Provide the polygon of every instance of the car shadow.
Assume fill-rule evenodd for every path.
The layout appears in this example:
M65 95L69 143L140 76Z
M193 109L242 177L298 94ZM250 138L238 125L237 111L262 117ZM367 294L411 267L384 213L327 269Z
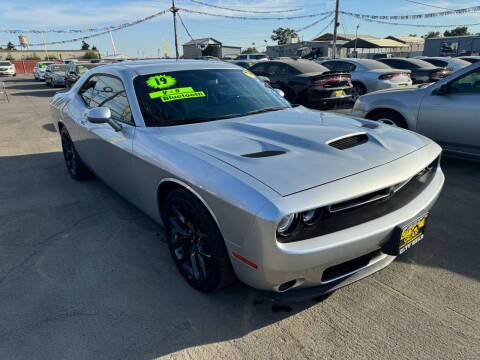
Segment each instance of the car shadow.
M0 285L2 292L0 299L0 349L14 349L19 358L52 358L52 354L70 354L70 349L76 349L75 358L89 358L108 349L107 358L127 358L150 359L170 354L183 349L240 338L259 329L295 315L317 304L313 299L296 303L279 303L240 283L210 294L201 293L193 289L183 280L170 257L163 229L97 179L75 182L68 176L61 152L42 154L0 157L0 184L0 246L1 250ZM451 204L452 213L441 214L439 206L433 210L429 232L430 243L434 243L433 255L420 245L401 257L400 261L416 261L429 266L437 266L478 279L478 242L475 237L478 231L459 237L465 232L474 230L476 214L464 214L468 206L477 201L480 191L472 199L471 192L478 188L479 168L469 163L444 160L447 184L440 202L444 207L454 200L458 205ZM458 211L458 228L449 229L453 211ZM459 173L468 177L467 183L461 185L454 179Z
M441 165L444 171L446 179L442 193L437 203L431 211L427 223L425 239L402 256L398 257L397 261L413 263L430 267L443 268L453 272L461 274L480 281L480 268L479 264L480 244L478 240L479 226L479 220L478 206L480 202L480 163L453 158L443 156Z
M49 123L42 125L42 128L50 132L57 132L53 124Z
M53 97L58 90L59 89L46 88L39 90L32 90L31 91L32 87L29 87L30 91L28 91L28 95L24 92L11 92L12 88L7 88L8 94L10 96L21 96L26 97L24 96L39 97Z
M17 339L22 339L21 352L27 358L68 351L68 346L82 341L82 335L71 328L60 334L57 330L59 326L75 326L80 320L82 331L89 334L90 349L110 343L112 352L107 358L133 358L150 359L194 346L238 338L258 329L291 316L316 304L314 299L292 303L278 302L238 282L215 293L205 294L194 290L183 280L170 257L162 228L94 177L80 183L69 178L61 152L52 153L18 156L0 157L0 173L9 175L0 177L0 192L2 200L0 206L0 246L3 260L0 269L0 284L2 291L0 302L0 349L15 346ZM40 345L42 354L30 353ZM69 342L60 340L69 336Z

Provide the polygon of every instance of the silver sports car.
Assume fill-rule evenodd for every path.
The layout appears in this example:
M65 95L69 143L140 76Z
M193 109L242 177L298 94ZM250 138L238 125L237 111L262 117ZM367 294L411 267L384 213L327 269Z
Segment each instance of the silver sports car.
M458 156L480 159L480 63L476 63L457 71L449 76L435 83L406 89L380 91L360 97L355 104L351 113L355 116L370 119L416 131L437 141L448 153Z
M386 125L292 106L250 72L235 65L221 62L184 60L125 62L98 67L87 72L69 91L56 94L51 103L53 122L60 134L65 161L70 175L78 181L93 173L127 199L166 228L168 245L174 261L187 282L199 290L210 291L227 284L236 277L254 288L276 292L322 294L353 282L381 269L423 238L429 211L438 197L444 182L444 176L439 165L441 147L421 135Z

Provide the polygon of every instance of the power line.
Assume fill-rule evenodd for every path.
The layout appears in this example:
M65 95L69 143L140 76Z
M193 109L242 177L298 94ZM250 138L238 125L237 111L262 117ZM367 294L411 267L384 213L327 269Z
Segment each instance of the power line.
M219 14L212 13L194 10L183 8L176 8L179 10L190 13L194 13L209 16L229 18L233 19L250 20L290 20L295 19L312 18L324 15L331 13L331 11L306 15L293 16L281 17L250 17L238 16Z
M226 7L210 4L201 1L195 0L188 0L190 1L194 3L195 3L209 7L237 12L248 13L285 13L294 12L302 10L302 8L293 9L279 10L261 11L247 10L243 10Z
M440 9L454 11L454 9L438 6L429 4L416 1L412 0L404 0L404 1L415 4L426 6L428 7Z
M297 33L303 31L312 27L323 21L329 17L333 12L331 12L326 15L326 16L322 18L317 20L310 24L296 30L294 31L297 32Z
M194 40L192 36L188 30L186 26L183 21L182 16L181 18L180 13L178 13L178 16L182 25L186 32L188 36L189 36L191 40Z
M315 35L313 39L317 38L318 37L323 34L324 31L334 22L335 18L333 16L331 20L317 35Z

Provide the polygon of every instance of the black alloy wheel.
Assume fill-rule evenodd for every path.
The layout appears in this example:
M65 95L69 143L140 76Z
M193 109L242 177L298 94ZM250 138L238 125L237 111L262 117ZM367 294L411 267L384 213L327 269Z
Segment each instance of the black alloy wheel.
M189 284L200 291L207 292L223 287L231 283L234 278L233 271L224 242L215 222L206 208L194 195L184 189L175 189L167 195L163 209L164 222L167 232L167 241L172 258L182 275Z
M69 173L71 177L75 180L82 180L87 177L88 177L89 173L88 169L84 165L79 157L69 134L66 128L62 126L61 131L61 140L63 153L66 166Z

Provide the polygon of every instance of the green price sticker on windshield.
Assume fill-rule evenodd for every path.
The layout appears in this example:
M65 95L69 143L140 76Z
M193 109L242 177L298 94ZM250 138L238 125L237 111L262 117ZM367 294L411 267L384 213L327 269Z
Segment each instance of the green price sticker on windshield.
M170 87L176 84L176 82L177 82L175 78L168 75L162 75L164 74L160 75L157 75L149 77L146 82L147 86L151 87L152 88L161 89Z

